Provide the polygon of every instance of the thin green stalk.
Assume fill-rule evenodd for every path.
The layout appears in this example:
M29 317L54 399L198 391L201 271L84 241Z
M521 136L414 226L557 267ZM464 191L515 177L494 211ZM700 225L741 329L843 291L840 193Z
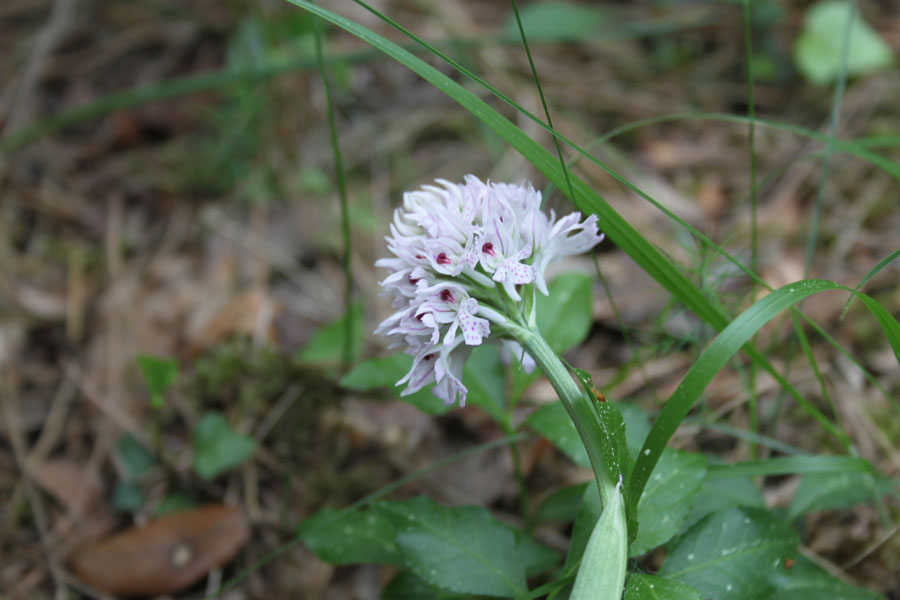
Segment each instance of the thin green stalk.
M757 175L757 161L755 149L755 83L754 62L752 38L752 15L751 6L752 0L744 0L744 26L745 50L747 65L747 98L749 123L748 128L750 183L751 244L750 270L758 273L759 258L758 249L758 198ZM750 430L754 433L758 433L758 406L756 384L757 366L755 362L751 361L748 371L749 409L749 420ZM758 447L755 443L751 443L750 452L753 457L758 458ZM756 287L755 281L751 287L751 297L755 297Z
M322 51L322 39L320 21L317 17L313 22L313 28L315 40L316 56L324 88L330 137L335 164L335 175L337 183L340 202L341 221L343 250L343 268L345 276L344 296L345 308L344 330L343 365L345 370L349 368L352 362L352 354L354 331L354 320L352 316L352 286L353 282L351 266L351 242L349 212L343 163L338 136L330 83L328 78Z
M553 125L550 113L532 57L524 28L518 8L517 0L512 0L512 5L517 24L533 77L542 105L548 126L552 129ZM552 137L555 147L570 194L573 202L575 201L575 193L569 177L569 172L562 154L560 143L558 138L554 136Z
M828 137L834 139L837 134L837 128L846 84L848 59L850 42L850 35L856 10L856 0L851 0L848 4L848 14L843 33L839 74L833 96L829 122ZM811 221L804 265L804 279L809 278L816 245L818 238L818 232L823 203L825 185L829 175L831 151L832 146L828 145L824 154L814 204L813 214Z

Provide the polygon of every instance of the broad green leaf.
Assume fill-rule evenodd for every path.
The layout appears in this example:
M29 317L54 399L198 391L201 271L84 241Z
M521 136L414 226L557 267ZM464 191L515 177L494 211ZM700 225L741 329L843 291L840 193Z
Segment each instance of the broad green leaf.
M369 359L356 364L348 373L341 378L340 383L345 388L361 391L369 391L383 388L394 389L397 382L410 370L414 357L400 353L396 353L389 356Z
M668 555L659 571L659 575L683 582L698 590L706 598L727 598L731 600L762 600L775 591L774 573L784 569L783 559L794 553L798 542L796 535L790 528L766 511L754 509L733 507L710 515L699 522L671 545Z
M348 315L344 314L337 319L324 325L315 332L310 340L297 354L297 359L302 362L318 365L332 365L340 363L343 358ZM364 334L364 324L362 307L355 303L349 312L352 331L351 342L351 354L353 358L358 358L363 348Z
M765 505L762 494L749 478L710 479L708 470L707 475L702 484L701 489L695 498L691 512L685 522L686 527L692 526L702 518L714 512L734 506L739 506L764 509Z
M167 494L159 503L155 508L153 512L154 516L159 517L192 509L197 506L197 502L192 496L185 492L176 490Z
M214 412L205 414L198 423L195 429L193 437L193 445L194 455L193 466L196 473L203 479L212 479L239 465L251 456L255 450L255 442L250 438L232 430L225 418L221 413Z
M526 421L528 425L558 448L577 464L587 468L592 467L586 450L572 421L564 407L560 402L555 402L542 406L531 414Z
M543 521L574 522L578 514L586 488L592 482L585 482L561 488L544 499L538 507L535 514L536 520Z
M675 580L652 575L637 573L630 573L627 580L624 600L701 600L701 594L688 585Z
M413 357L399 353L385 357L370 359L359 363L341 379L340 384L347 388L362 391L369 391L381 388L389 389L399 401L410 404L431 415L438 415L446 413L451 409L453 405L447 405L427 388L406 396L401 395L404 386L396 386L396 382L403 378L412 366Z
M849 507L864 503L871 503L873 499L896 489L897 482L883 477L877 477L867 473L844 471L838 472L808 474L803 477L796 491L788 513L788 519L792 520L809 512Z
M141 476L153 467L156 462L152 454L136 439L130 433L126 433L119 438L116 444L116 454L121 461L129 478L133 479Z
M801 555L796 558L791 570L777 570L773 581L779 591L773 595L767 600L875 600L884 597L879 594L849 584L831 575Z
M624 402L612 402L624 419L625 425L625 433L628 449L633 458L639 452L650 430L650 423L647 415L640 407L633 403Z
M463 600L472 597L468 595L445 591L430 584L410 571L403 571L392 578L382 592L379 600Z
M325 562L340 565L368 563L402 565L402 558L395 542L395 528L391 518L377 511L367 510L343 512L325 509L306 519L298 526L297 534L309 550Z
M137 356L136 361L141 372L150 395L150 405L158 409L163 406L165 393L176 381L178 373L178 365L174 360L155 357L149 355L141 354Z
M549 296L537 293L537 315L538 327L545 340L556 351L562 353L572 348L584 340L588 333L592 322L592 307L591 276L578 272L568 272L557 277L548 284Z
M560 559L559 553L552 549L539 543L523 532L515 529L513 531L516 542L516 554L524 569L526 577L531 577L545 572L557 565Z
M396 542L404 565L428 583L450 591L493 596L517 596L527 591L525 580L525 566L517 548L516 536L509 527L500 523L485 509L473 506L459 507L443 507L425 496L402 502L383 502L372 505L376 510L393 518L396 530Z
M854 4L841 0L824 0L813 5L807 12L803 30L794 47L794 58L798 68L809 81L821 85L837 79L841 71L848 23L850 18L849 45L846 54L846 73L851 76L865 74L890 67L895 62L891 49L867 23L863 21Z
M600 28L609 21L609 13L606 8L588 4L577 4L565 1L544 1L525 5L519 11L525 33L530 41L578 41L592 38L598 35ZM502 33L504 39L512 41L520 41L520 33L514 14L510 14Z
M643 554L668 541L680 530L691 510L694 500L701 488L706 471L706 460L703 455L666 449L656 467L637 506L637 517L640 524L636 538L632 543L629 553L632 557Z
M505 418L504 414L506 378L506 369L502 363L496 346L481 345L473 350L464 368L462 382L468 388L467 404L481 407L493 417L495 421L502 422Z

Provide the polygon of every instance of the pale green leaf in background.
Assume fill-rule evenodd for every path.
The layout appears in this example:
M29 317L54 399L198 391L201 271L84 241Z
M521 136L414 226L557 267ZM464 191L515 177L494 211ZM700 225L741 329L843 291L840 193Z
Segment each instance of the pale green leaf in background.
M803 29L794 46L794 58L799 70L812 83L823 85L837 79L840 74L847 21L852 15L853 21L850 26L846 71L849 76L863 75L890 67L894 64L895 58L890 48L872 28L862 18L858 11L851 12L850 3L842 0L826 0L814 4L807 12Z
M193 437L194 458L193 463L194 470L201 478L211 480L239 465L252 456L255 449L255 442L250 438L234 431L230 426L222 414L214 412L205 414L197 424Z

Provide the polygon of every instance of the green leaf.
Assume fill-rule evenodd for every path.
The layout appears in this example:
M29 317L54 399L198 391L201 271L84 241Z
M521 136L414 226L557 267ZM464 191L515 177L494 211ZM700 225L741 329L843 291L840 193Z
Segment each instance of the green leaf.
M699 592L686 584L670 579L652 575L636 573L631 573L627 579L624 600L702 600Z
M798 556L790 570L779 570L775 573L774 583L779 590L767 600L846 600L875 600L883 597L881 595L849 584L833 576L822 569L803 556Z
M150 405L158 409L163 406L165 393L176 381L178 373L178 365L174 360L161 358L143 354L138 354L136 360L150 394Z
M624 419L626 440L629 452L632 456L636 456L640 450L650 430L650 423L647 415L640 407L635 404L627 402L611 402L616 407Z
M395 542L395 531L393 519L375 510L349 511L335 511L331 509L324 509L303 521L298 528L298 536L312 553L326 562L337 565L358 564L364 563L402 565L402 558Z
M841 71L844 46L847 33L848 19L852 19L849 34L849 45L846 56L846 73L851 76L865 74L890 67L894 61L891 49L861 17L850 2L839 0L825 0L815 4L807 12L803 30L794 47L794 59L798 68L808 80L816 84L823 85L837 79Z
M788 519L792 520L806 513L817 511L848 507L865 503L871 503L873 499L894 490L897 482L883 477L876 477L867 473L845 471L841 472L819 473L804 475L796 491L788 513Z
M446 405L427 388L406 396L401 396L404 386L396 387L396 382L403 378L412 366L413 357L399 353L384 357L370 359L359 363L340 380L341 385L347 388L360 391L369 391L381 388L389 389L398 400L415 406L427 414L436 415L444 414L451 409L453 405Z
M753 600L766 598L776 589L773 580L775 572L784 569L783 559L794 553L797 546L797 535L785 524L777 520L767 511L736 507L708 515L672 544L669 552L658 574L694 586L705 598L727 598L731 600Z
M394 389L397 381L401 379L410 369L414 358L405 354L397 353L385 357L375 358L360 362L341 378L340 383L345 388L360 391L370 391L383 388Z
M586 487L592 484L590 481L567 486L554 492L543 500L536 510L535 516L538 521L572 522L576 519L581 506Z
M197 503L193 497L185 492L176 490L167 494L159 503L153 511L154 517L159 517L196 508Z
M591 279L588 275L577 272L568 272L557 277L548 284L549 296L537 293L537 319L539 331L551 348L560 353L567 351L580 343L588 334L592 321L592 302Z
M340 363L344 356L344 348L348 315L344 314L339 318L323 326L315 332L309 342L298 352L297 359L302 362L317 365L334 365ZM351 338L351 354L352 358L358 358L362 350L364 338L363 333L363 311L360 305L354 304L349 311L350 323L353 334Z
M559 563L560 557L558 552L537 542L531 537L520 530L514 529L513 531L516 542L516 553L520 562L522 563L526 577L532 577L548 571Z
M134 479L139 477L151 469L156 463L155 459L151 453L135 438L130 433L126 433L119 438L116 445L116 453L122 463L129 478Z
M707 470L707 476L704 480L700 491L696 497L690 514L684 523L688 527L692 526L702 518L714 512L735 506L739 506L755 508L765 508L764 500L760 492L750 479L745 478L711 479Z
M138 483L131 481L119 481L114 489L112 503L114 509L118 511L132 513L136 512L143 506L144 500L144 494Z
M479 406L491 415L496 422L503 422L505 418L504 414L506 379L506 369L503 364L496 346L481 345L473 350L464 368L462 382L468 388L467 404Z
M392 578L381 594L380 600L460 600L471 598L469 595L447 592L433 586L410 571L403 571Z
M561 1L539 2L526 5L519 10L523 27L530 41L579 41L595 37L603 25L609 21L609 13L605 8L587 4L577 4ZM502 35L506 41L520 41L520 32L514 14L510 14L503 28Z
M706 460L703 455L666 449L657 465L637 506L637 515L640 526L636 538L632 543L629 553L632 557L643 554L668 541L680 530L691 510L694 500L701 488L706 471Z
M553 402L537 409L526 420L527 424L573 460L579 466L590 468L591 464L586 450L571 419L563 406L560 402Z
M239 465L251 456L255 449L255 443L251 438L237 433L232 430L222 413L206 413L198 423L194 432L193 441L194 456L193 465L195 471L203 479L210 480Z
M405 565L420 577L431 584L451 591L492 596L517 596L527 591L525 583L525 566L517 549L516 536L510 528L497 521L487 510L480 507L443 507L426 497L422 497L402 502L380 502L372 507L393 518L396 530L396 542Z

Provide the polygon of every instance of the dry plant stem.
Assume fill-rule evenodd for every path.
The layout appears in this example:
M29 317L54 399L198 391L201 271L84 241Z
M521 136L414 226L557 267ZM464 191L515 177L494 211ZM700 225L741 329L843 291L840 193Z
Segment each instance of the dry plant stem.
M48 534L50 528L49 520L43 505L41 497L30 481L26 464L28 452L23 433L23 427L20 417L21 411L19 406L14 406L14 384L8 373L4 373L4 383L0 400L0 406L8 438L13 451L14 459L22 475L22 484L34 517L35 524L46 556L49 569L56 585L54 598L63 599L68 596L65 574Z

